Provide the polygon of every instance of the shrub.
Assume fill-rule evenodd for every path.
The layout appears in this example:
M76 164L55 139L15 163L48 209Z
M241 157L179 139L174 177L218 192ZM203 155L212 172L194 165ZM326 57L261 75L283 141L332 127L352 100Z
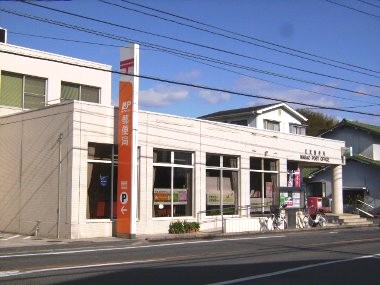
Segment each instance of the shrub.
M171 222L169 226L169 233L172 234L176 234L185 233L185 229L183 223L180 221L173 221L175 222Z
M172 234L190 233L199 231L200 228L200 224L198 222L178 221L173 221L175 222L171 222L169 226L169 233Z

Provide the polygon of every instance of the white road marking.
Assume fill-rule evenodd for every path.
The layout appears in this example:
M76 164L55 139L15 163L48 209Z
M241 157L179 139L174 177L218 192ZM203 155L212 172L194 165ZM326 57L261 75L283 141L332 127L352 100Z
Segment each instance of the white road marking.
M249 281L280 275L292 272L299 271L311 268L328 265L338 263L348 262L356 260L371 258L377 258L380 254L375 254L371 255L367 255L353 258L349 259L338 260L325 262L313 264L292 268L287 269L269 273L250 276L242 278L230 280L214 283L208 284L211 285L221 285L236 284Z
M31 236L26 236L28 237L25 237L22 239L26 240L31 238Z
M10 240L18 237L21 235L14 235L16 236L11 236L5 239L1 239L3 240L7 240L5 241Z
M0 271L0 278L5 277L13 276L18 274L19 272L18 270L15 270L11 271Z
M119 247L98 248L88 249L84 249L65 251L49 252L33 253L29 253L9 255L0 255L0 259L10 258L27 257L35 256L58 255L74 254L79 253L84 253L104 251L109 251L124 250L144 248L163 247L192 244L211 243L224 242L244 240L272 239L273 238L282 238L286 235L277 235L275 236L270 236L250 237L229 239L207 240L193 241L169 243L150 245L131 246Z
M23 271L13 270L15 271L0 271L0 278L12 276L17 276L29 274L40 273L54 271L68 270L79 269L94 268L108 266L115 266L124 265L137 264L153 262L165 261L167 259L147 259L149 260L134 261L118 262L110 263L92 264L84 265L72 266L60 267L46 268L38 269Z

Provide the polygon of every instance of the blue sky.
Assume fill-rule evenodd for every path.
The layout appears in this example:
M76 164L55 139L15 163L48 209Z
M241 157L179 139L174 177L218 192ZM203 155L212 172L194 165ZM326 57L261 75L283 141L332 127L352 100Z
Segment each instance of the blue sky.
M205 57L208 62L193 57L188 58L159 51L141 44L140 73L145 75L281 100L380 114L380 82L380 1L376 0L336 0L332 3L324 0L234 0L157 0L129 1L172 14L165 14L120 0L103 0L117 6L94 0L76 1L38 1L33 3L119 25L109 25L15 1L0 1L0 8L49 19L113 35L177 50ZM8 43L112 65L116 71L119 64L119 46L128 45L128 41L107 38L18 16L0 10L0 26L8 30ZM140 83L140 109L189 117L196 117L217 111L263 104L274 103L270 100L204 90L142 79ZM313 109L341 119L346 118L380 126L380 117L337 111ZM118 99L118 75L114 74L112 96L115 103ZM235 34L198 24L203 23L236 33ZM200 23L186 21L173 15L191 19ZM166 21L146 14L152 14L172 21ZM180 25L173 21L184 23L198 28ZM81 43L77 41L93 42L98 44ZM303 107L295 104L289 104L295 108ZM334 4L348 5L352 9ZM61 39L49 39L45 37L53 37ZM226 38L215 33L227 35ZM130 30L137 29L146 33ZM174 40L157 36L170 37ZM300 57L313 58L307 60Z

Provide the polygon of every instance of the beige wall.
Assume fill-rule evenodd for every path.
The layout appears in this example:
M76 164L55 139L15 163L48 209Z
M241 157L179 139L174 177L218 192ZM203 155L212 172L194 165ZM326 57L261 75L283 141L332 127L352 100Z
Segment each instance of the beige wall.
M37 221L41 221L40 234L46 236L55 237L57 233L57 212L58 190L59 149L58 138L61 131L64 135L61 146L61 154L64 162L70 154L71 141L68 136L72 122L72 110L65 105L58 108L49 108L36 112L27 112L12 116L0 118L0 163L2 171L0 173L0 230L10 232L17 232L25 234L34 233ZM65 163L62 168L60 188L61 200L61 217L65 218L70 215L70 207L71 201L68 189L68 173L70 166Z

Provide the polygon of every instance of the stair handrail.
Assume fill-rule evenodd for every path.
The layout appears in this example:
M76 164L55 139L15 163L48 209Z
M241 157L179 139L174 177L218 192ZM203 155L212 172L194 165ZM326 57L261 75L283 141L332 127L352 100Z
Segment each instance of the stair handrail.
M373 209L374 209L374 206L371 205L358 199L357 202L364 204L364 205L369 207Z
M372 218L375 218L373 217L375 216L370 213L364 210L358 206L357 205L356 210L363 213ZM374 209L374 206L371 205L365 202L358 199L357 198L357 202L361 203L362 207L364 206L362 205L369 207L369 208Z

